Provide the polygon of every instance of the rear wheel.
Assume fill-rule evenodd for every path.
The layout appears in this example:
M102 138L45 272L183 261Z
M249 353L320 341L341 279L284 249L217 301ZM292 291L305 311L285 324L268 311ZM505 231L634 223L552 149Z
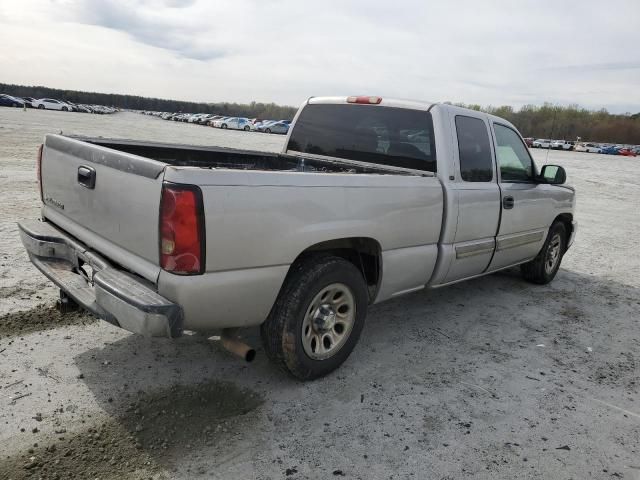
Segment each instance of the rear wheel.
M68 108L66 107L62 107L62 111L68 111Z
M365 321L368 299L366 283L360 271L351 263L339 257L328 255L316 255L294 264L268 317L261 327L261 335L266 352L271 360L301 380L309 380L324 376L340 366L348 357L357 343Z
M221 127L222 129L226 129L227 127L227 125L226 124L222 124Z
M555 222L551 227L545 243L536 258L529 262L521 265L521 273L526 280L537 284L546 284L552 281L556 275L561 263L564 254L566 250L566 239L567 233L564 224L560 222Z

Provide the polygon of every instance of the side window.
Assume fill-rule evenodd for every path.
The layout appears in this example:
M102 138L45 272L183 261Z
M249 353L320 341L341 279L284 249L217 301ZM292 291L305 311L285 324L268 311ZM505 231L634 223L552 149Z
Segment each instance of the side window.
M486 124L481 119L464 116L456 116L455 120L459 154L461 176L464 181L471 182L488 182L493 180L493 171L492 160L489 137Z
M525 146L517 133L510 128L499 124L494 124L497 146L496 151L498 163L500 170L502 182L528 182L532 180L535 173L533 162Z

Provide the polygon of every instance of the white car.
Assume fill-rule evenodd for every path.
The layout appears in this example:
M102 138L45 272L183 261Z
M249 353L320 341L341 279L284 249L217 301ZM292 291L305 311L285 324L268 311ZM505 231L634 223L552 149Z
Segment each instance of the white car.
M209 114L203 113L199 113L201 114L194 114L188 117L187 120L188 123L195 123L201 118L208 115Z
M67 111L73 111L72 107L66 103L59 100L47 98L42 98L44 99L34 100L32 103L33 108L44 109L56 110Z
M589 153L600 153L602 152L602 148L598 145L593 143L585 143L584 146L586 150L585 151Z
M535 148L550 148L551 146L552 140L548 139L537 139L532 142L532 146Z
M556 140L551 143L550 148L558 150L573 150L574 146L574 142L570 142L563 140Z
M237 117L231 117L224 119L221 123L220 128L227 129L225 128L232 129L248 131L255 131L256 129L255 125L247 118Z

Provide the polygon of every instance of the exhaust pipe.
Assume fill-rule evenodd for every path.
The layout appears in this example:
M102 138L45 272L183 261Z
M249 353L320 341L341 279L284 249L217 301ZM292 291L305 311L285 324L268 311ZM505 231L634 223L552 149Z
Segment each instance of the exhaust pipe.
M222 345L226 350L250 363L253 361L256 355L256 351L248 345L238 339L234 334L237 329L223 329L220 338Z

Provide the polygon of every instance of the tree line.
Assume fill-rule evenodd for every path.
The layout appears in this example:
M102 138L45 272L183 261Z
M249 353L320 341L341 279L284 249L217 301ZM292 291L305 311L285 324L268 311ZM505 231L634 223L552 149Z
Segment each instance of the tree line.
M119 94L114 94L57 89L40 86L26 86L0 83L0 93L23 97L26 96L36 98L51 98L83 104L95 104L135 110L144 110L170 112L211 113L230 116L267 119L292 119L297 109L295 107L278 105L273 103L252 102L248 104L231 103L227 102L217 103L193 102Z
M618 143L640 145L640 113L629 115L612 114L604 109L595 111L582 108L577 105L562 106L546 103L541 106L526 105L517 110L510 106L488 106L456 104L457 105L497 115L513 123L525 137L576 140L578 136L585 141ZM77 103L96 104L136 110L201 113L214 113L224 115L266 119L292 119L296 111L295 107L283 106L272 103L251 102L250 104L192 102L127 95L56 89L40 86L25 86L0 83L0 93L38 98L50 97Z
M577 105L562 106L546 103L541 106L527 105L517 110L510 106L502 106L498 107L488 106L456 104L460 106L486 112L504 118L514 124L525 137L575 140L579 137L584 141L640 145L640 112L632 115L611 114L605 109L595 111L581 108Z

